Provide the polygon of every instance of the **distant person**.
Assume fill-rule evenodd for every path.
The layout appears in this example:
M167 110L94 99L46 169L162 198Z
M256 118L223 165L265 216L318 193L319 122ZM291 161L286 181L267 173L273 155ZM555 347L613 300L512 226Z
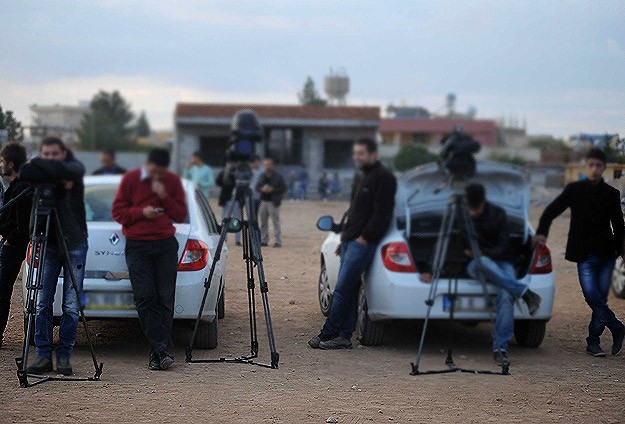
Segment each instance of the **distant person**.
M255 189L261 194L261 201L258 216L259 216L261 235L261 246L268 246L269 240L269 227L268 222L271 217L275 238L274 248L282 247L280 213L280 208L286 187L283 177L276 171L274 162L270 159L265 159L264 164L265 171L260 177Z
M330 182L328 178L327 173L324 172L320 178L319 177L318 186L318 190L320 197L322 201L327 202L329 193L329 188Z
M595 357L602 357L606 355L600 345L600 337L606 327L611 331L613 343L611 353L614 357L622 351L625 334L625 327L608 305L608 296L616 257L623 256L624 242L624 223L619 191L604 182L602 175L606 168L606 155L600 148L593 148L587 153L585 163L586 179L568 184L563 191L544 211L540 219L534 243L539 244L546 243L552 221L568 208L571 214L565 258L577 264L578 275L584 297L592 312L588 332L586 353Z
M298 193L298 200L308 200L308 187L309 177L308 172L305 165L301 164L296 176L297 177Z
M3 342L3 334L8 321L11 299L15 282L26 254L27 246L30 238L29 227L32 202L32 194L21 197L6 209L0 213L0 233L2 240L0 247L0 348ZM9 202L19 196L24 190L28 189L29 184L18 177L18 169L27 161L27 155L24 146L16 142L11 142L3 147L0 153L0 169L2 176L8 178L10 182L5 194L5 202Z
M341 181L338 172L335 172L332 179L330 180L329 185L329 191L330 195L334 196L340 193L342 189L341 185Z
M102 167L93 172L93 175L119 175L123 174L127 171L116 163L116 152L112 149L103 149L100 154L100 160Z
M312 338L308 343L311 348L331 349L352 349L351 337L356 327L359 289L362 275L373 260L377 245L386 233L391 222L393 214L397 184L395 176L378 161L377 144L373 139L360 139L353 144L353 159L357 168L363 171L364 175L357 189L353 193L346 222L341 235L341 243L337 252L340 256L340 268L329 315L319 335Z
M250 183L250 188L252 192L252 197L256 214L258 214L259 209L261 200L261 194L255 188L261 175L263 174L264 170L262 165L260 156L256 154L252 154L250 161L250 165L252 172L252 177Z
M234 171L237 165L237 162L231 161L226 163L224 169L217 174L216 183L220 188L218 203L222 210L222 220L225 218L231 204L233 207L231 215L231 218L236 218L240 220L242 216L240 204L236 199L233 199L233 194L236 187L236 179L234 175ZM239 246L241 243L241 232L237 232L235 235L235 244Z
M143 332L151 347L148 366L149 370L167 370L175 360L168 350L173 344L171 336L173 319L178 264L180 258L178 254L179 245L175 236L176 230L174 223L183 223L188 214L185 192L180 179L175 173L168 171L170 156L168 150L156 148L149 152L145 164L126 173L121 182L112 205L112 217L122 225L122 231L126 239L125 256L137 311Z
M196 151L190 158L187 168L184 173L184 178L188 179L197 184L200 189L207 199L209 198L211 188L216 184L213 176L213 172L210 166L205 163L199 151Z
M288 192L289 200L292 201L296 200L297 193L296 192L296 179L294 171L290 170L287 176L287 188Z

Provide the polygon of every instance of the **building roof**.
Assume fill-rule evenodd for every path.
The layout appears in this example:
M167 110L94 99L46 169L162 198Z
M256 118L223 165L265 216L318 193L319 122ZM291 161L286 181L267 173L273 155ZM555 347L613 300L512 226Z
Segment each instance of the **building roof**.
M419 119L408 119L386 118L381 120L379 128L380 132L420 133L449 133L458 125L462 126L465 132L476 134L477 133L485 133L496 132L496 126L494 120L447 118Z

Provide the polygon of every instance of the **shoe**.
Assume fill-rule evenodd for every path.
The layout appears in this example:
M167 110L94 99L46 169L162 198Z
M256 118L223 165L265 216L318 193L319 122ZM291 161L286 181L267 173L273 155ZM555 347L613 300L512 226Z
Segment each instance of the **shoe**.
M594 357L605 357L606 355L605 353L600 346L600 345L596 344L598 345L588 345L586 351L586 353Z
M165 370L169 368L174 363L174 359L172 355L165 351L166 352L161 353L160 356L160 368L161 370Z
M506 351L502 351L500 352L493 352L493 357L498 366L508 365L511 363L510 362Z
M280 248L282 247L281 243L275 243L273 247L276 248Z
M70 362L70 358L63 358L65 357L59 358L57 355L57 373L67 376L69 376L73 374L73 372L72 367Z
M541 296L531 290L527 290L525 294L521 297L527 305L530 315L533 316L536 314L540 307L541 300Z
M236 247L237 246L241 246L243 244L240 242L235 242Z
M623 347L625 336L625 327L622 327L620 331L615 334L613 334L613 343L612 350L611 352L613 356L616 356L620 354L623 349Z
M325 350L348 349L352 349L352 344L351 340L346 338L340 337L335 337L331 339L326 341L321 341L319 344L319 348Z
M53 370L53 366L51 357L36 356L34 361L27 369L27 374L33 374L40 375L49 372Z
M268 245L268 243L263 243L265 242L261 243L262 248L263 247L267 247Z
M308 341L308 345L312 348L317 350L320 346L321 342L330 340L331 337L328 337L321 334L323 333L319 333L319 335L315 336Z
M158 354L154 353L150 353L149 362L149 366L147 367L151 370L161 370L160 361Z

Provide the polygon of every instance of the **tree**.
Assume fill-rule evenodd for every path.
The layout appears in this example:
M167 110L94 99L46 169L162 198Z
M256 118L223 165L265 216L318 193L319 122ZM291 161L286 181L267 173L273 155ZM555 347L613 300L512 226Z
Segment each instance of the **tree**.
M8 110L4 113L0 104L0 130L7 130L7 141L23 141L24 135L24 130L22 127L20 122L15 119L13 115L13 111Z
M320 97L316 89L315 84L311 76L308 76L304 85L302 91L297 94L299 101L302 105L322 105L322 106L327 104L327 100Z
M403 144L396 155L395 154L394 161L395 167L398 171L402 172L417 166L420 165L436 161L438 157L437 155L428 151L426 147L420 144L413 143L413 144Z
M79 132L80 141L83 148L95 150L100 150L105 148L118 149L122 150L132 146L135 142L133 134L133 129L130 124L134 117L129 105L119 92L115 91L111 93L101 90L93 98L90 104L90 110L83 118Z
M146 111L142 111L137 121L136 126L136 135L140 137L145 137L150 135L151 131L145 112Z

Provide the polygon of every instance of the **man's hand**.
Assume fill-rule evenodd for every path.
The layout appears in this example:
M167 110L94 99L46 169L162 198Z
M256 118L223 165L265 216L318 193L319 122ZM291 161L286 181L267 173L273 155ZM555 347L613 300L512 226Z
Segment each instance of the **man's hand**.
M532 243L534 247L540 245L545 245L547 241L547 237L541 234L536 234L532 241Z
M367 240L362 236L359 236L356 240L356 242L362 245L364 245L368 244Z
M264 193L269 194L273 192L273 187L272 187L269 185L265 185L261 187L261 192Z
M465 255L469 258L473 259L474 255L472 251L468 249L467 248L464 252Z
M65 190L71 190L73 188L74 182L70 180L65 180L64 182L64 186Z
M167 193L165 187L163 183L155 179L152 183L152 188L153 192L157 194L157 195L160 199L164 199L167 195Z
M154 219L162 215L163 211L152 206L146 206L143 210L143 215L148 219Z
M428 272L424 272L426 273L421 273L419 279L420 277L420 281L424 283L431 283L432 281L432 274Z

